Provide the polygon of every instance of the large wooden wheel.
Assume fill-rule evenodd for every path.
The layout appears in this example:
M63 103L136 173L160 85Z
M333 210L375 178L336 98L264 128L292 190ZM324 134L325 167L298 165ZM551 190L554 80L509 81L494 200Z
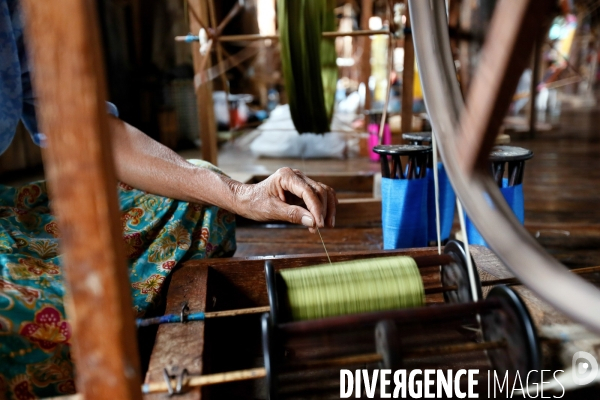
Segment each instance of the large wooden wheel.
M480 64L470 88L465 105L457 82L455 69L450 50L445 7L442 1L409 0L416 55L422 78L424 97L442 158L456 192L471 218L489 245L524 284L545 300L575 320L600 333L600 292L592 285L569 271L542 248L520 224L504 200L499 190L487 171L487 159L500 125L509 105L520 76L527 64L536 38L544 22L543 16L548 15L554 2L547 0L500 1L497 6L483 50Z

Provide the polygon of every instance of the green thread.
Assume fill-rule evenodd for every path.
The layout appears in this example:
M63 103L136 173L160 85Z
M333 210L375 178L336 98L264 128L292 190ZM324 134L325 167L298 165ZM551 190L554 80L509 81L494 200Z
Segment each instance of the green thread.
M287 286L287 293L293 320L304 320L359 313L422 306L426 302L422 279L415 261L410 257L402 257L391 257L335 263L334 264L281 270L280 274Z
M336 23L334 11L335 5L335 0L278 0L278 21L280 36L282 70L291 114L294 125L299 133L325 133L330 131L330 124L333 112L338 72L336 61L335 38L323 38L321 33L336 30Z

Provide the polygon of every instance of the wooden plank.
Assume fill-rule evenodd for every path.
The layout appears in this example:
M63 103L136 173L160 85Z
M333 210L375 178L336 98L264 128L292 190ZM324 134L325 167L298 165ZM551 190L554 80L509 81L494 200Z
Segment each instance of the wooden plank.
M209 79L196 89L197 104L199 119L202 159L216 165L218 161L217 136L217 131L212 94L212 83ZM208 8L206 0L188 0L188 4L190 25L190 31L197 35L202 25L208 26ZM202 58L199 52L199 43L195 42L191 43L195 74L201 73L201 68ZM209 69L211 66L210 54L204 68Z
M544 16L548 14L551 3L545 0L524 0L517 2L499 2L494 13L487 39L482 50L481 61L468 94L465 111L462 113L459 130L461 134L457 137L458 161L465 174L470 175L476 170L487 171L489 153L512 98L521 75L528 62L536 38L544 23Z
M39 1L25 0L24 4L27 16L27 28L35 67L34 86L39 99L41 127L48 137L48 146L45 152L46 169L53 209L57 216L61 237L61 248L65 269L65 282L68 294L65 300L69 321L73 329L72 347L77 369L77 387L87 400L100 399L141 399L139 364L129 282L122 245L115 177L105 104L106 94L100 40L94 3L86 0Z
M310 233L306 227L297 226L288 228L269 228L241 227L236 230L236 239L237 243L252 242L262 242L273 245L280 244L284 245L301 242L311 242L320 246L322 252L322 245L318 235ZM352 244L358 246L365 243L366 236L375 236L379 238L379 242L381 242L381 227L372 227L370 228L357 229L349 228L321 229L320 232L326 244L334 247L339 244ZM304 254L306 253L298 252L294 254ZM361 249L357 248L356 251L368 249ZM270 254L281 254L273 252Z
M237 248L236 257L297 254L322 253L323 249L319 236L311 233L304 227L292 228L276 228L266 229L262 227L238 227L236 231ZM328 250L334 252L368 250L380 250L382 246L382 232L381 227L360 228L338 228L332 229L324 229L320 231Z
M182 324L164 324L159 327L146 376L145 383L164 382L163 369L167 368L170 374L185 369L192 374L203 374L202 356L198 356L197 350L203 349L205 322L195 322ZM181 269L174 271L167 295L167 303L165 313L171 313L176 314L180 313L182 307L186 302L190 310L197 311L205 311L208 282L208 269L204 266L199 266L192 269ZM201 399L201 390L198 386L177 397L186 400ZM144 395L145 400L154 400L168 398L165 394Z
M336 226L342 227L359 226L373 226L381 224L381 214L382 210L381 205L381 199L371 198L366 198L364 199L340 199L336 214Z
M401 133L412 132L413 102L414 92L414 70L415 64L414 45L412 35L407 33L404 39L404 62L402 86ZM406 18L406 27L410 29L410 16L408 12L408 1L406 4L407 9ZM398 138L394 139L394 143L402 143L401 136Z

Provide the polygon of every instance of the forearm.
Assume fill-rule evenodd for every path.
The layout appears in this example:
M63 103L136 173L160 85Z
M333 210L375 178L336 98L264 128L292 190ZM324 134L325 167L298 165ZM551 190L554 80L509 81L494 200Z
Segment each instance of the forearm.
M205 204L215 205L236 213L235 191L239 189L239 183L207 169L198 167L189 163L174 152L133 127L116 118L111 117L109 123L116 169L118 179L129 185L147 192L181 200Z
M315 227L334 226L337 200L335 193L332 189L307 177L299 171L288 168L282 168L260 183L254 184L243 184L205 168L201 168L189 163L169 149L150 138L143 133L120 120L109 117L109 130L111 135L117 178L130 186L155 194L190 202L214 205L245 217L259 221L269 221L276 220L305 225L315 232ZM304 202L306 208L286 203L286 193L293 194Z

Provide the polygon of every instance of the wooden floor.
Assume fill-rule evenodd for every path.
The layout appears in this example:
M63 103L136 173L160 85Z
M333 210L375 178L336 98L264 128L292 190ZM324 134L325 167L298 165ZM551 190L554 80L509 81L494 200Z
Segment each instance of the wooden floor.
M537 133L532 139L529 134L512 134L512 144L532 149L535 155L527 164L524 183L526 218L525 226L548 251L568 266L581 266L600 265L600 129L600 110L563 111L558 127L554 131ZM225 145L220 151L219 166L235 177L270 173L283 166L288 166L301 169L308 174L338 172L379 171L379 165L363 158L340 160L255 159L250 153L246 144L242 141ZM306 229L273 227L268 229L240 226L238 230L238 256L312 253L324 251L317 235L311 235ZM330 252L357 250L378 249L382 247L381 228L329 229L321 232ZM187 157L198 156L193 151L183 154Z

